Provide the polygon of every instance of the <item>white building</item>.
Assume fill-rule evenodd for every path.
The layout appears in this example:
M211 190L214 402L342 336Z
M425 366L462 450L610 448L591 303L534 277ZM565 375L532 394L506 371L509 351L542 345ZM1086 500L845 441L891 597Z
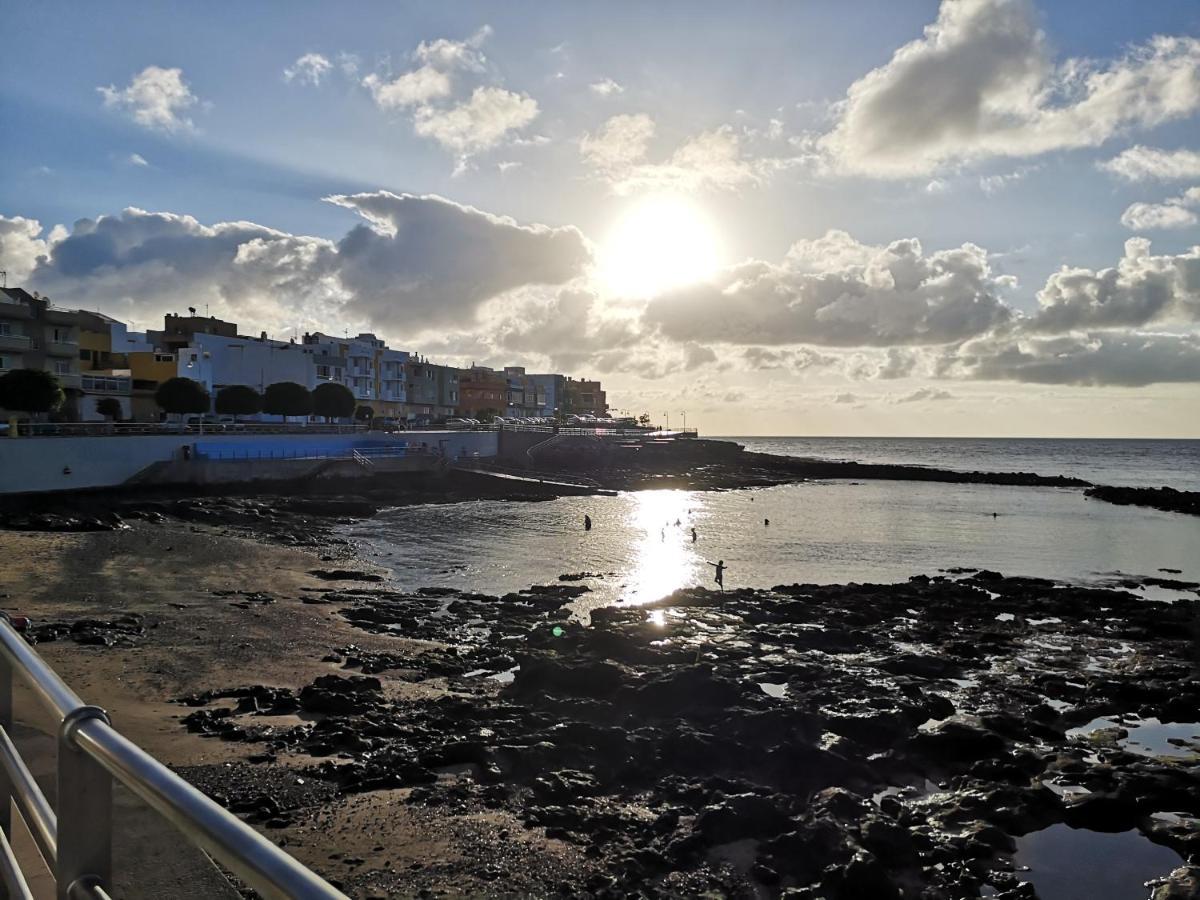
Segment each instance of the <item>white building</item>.
M186 347L180 348L177 354L177 375L202 383L213 396L222 388L233 385L247 385L262 393L271 383L294 382L311 389L317 385L314 349L302 344L265 339L234 337L203 333L195 333Z

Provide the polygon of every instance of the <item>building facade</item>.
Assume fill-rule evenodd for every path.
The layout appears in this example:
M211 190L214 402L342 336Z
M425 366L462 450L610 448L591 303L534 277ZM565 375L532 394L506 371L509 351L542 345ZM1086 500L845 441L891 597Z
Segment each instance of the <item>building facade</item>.
M39 369L50 372L58 378L67 398L60 415L68 420L78 415L78 407L81 394L80 369L80 314L76 311L59 309L51 305L48 298L29 293L20 288L1 288L0 293L0 374L19 368Z

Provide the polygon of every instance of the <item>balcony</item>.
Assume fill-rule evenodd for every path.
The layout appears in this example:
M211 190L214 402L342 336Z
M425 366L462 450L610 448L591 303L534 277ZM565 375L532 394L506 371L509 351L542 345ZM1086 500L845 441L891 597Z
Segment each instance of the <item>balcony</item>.
M49 324L58 325L76 325L79 323L78 312L74 310L66 310L48 306L44 312L44 321Z
M24 352L30 349L30 340L28 336L19 334L0 334L0 351L7 351Z
M0 301L0 320L12 320L16 319L29 320L33 318L33 313L31 308L26 304L9 300Z
M78 358L79 350L79 343L76 341L61 341L47 340L44 345L44 350L48 355Z

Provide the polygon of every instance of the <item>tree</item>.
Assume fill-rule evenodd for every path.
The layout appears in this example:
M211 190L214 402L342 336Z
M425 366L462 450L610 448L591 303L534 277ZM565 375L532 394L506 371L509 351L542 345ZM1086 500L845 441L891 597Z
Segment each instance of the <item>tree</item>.
M344 385L333 382L326 382L316 387L312 393L312 413L326 417L327 421L333 418L344 418L354 415L356 408L356 400L352 392Z
M200 414L207 413L210 407L210 399L208 391L199 383L191 379L183 377L173 377L161 383L155 393L155 403L166 412L182 415L192 413Z
M236 418L241 415L250 415L260 412L263 407L263 397L256 390L246 385L231 385L221 389L216 395L215 402L216 412L220 414L232 415Z
M639 425L643 427L649 427L651 420L650 413L644 412L638 416L637 420Z
M52 373L35 369L15 369L0 377L0 407L8 410L29 413L43 413L55 411L64 403L65 395L58 380Z
M263 411L269 414L287 417L292 416L309 416L312 411L312 395L305 386L292 382L278 382L268 386L264 394Z
M374 418L374 412L373 408L367 405L361 405L356 408L354 415L356 420L363 422L369 421Z
M122 417L122 409L119 399L112 397L104 397L96 402L96 412L110 420L119 422Z

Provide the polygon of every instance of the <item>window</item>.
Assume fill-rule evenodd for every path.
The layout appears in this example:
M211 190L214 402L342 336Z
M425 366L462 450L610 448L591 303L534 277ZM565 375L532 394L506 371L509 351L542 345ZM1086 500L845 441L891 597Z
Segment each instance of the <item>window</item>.
M174 356L170 354L158 354L156 353L154 358L156 362L161 363L165 363L174 362Z
M11 323L2 321L0 321L0 335L6 336L11 335Z
M91 361L92 355L92 351L86 349L82 349L79 351L80 361Z
M70 363L65 361L54 361L54 373L60 375L66 375L71 373Z
M11 367L10 366L8 358L0 355L0 370L5 370Z

